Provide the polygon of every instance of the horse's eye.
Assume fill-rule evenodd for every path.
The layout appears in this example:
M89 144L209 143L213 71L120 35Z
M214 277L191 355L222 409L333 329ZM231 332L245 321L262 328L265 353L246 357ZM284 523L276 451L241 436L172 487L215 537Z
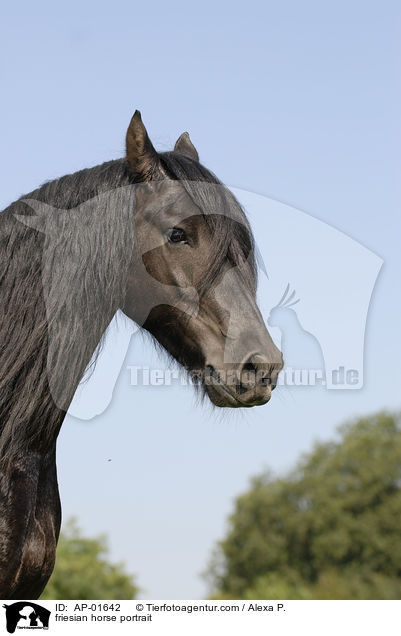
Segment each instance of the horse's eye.
M173 243L180 243L187 242L187 236L184 230L183 230L179 228L174 228L168 232L168 240Z

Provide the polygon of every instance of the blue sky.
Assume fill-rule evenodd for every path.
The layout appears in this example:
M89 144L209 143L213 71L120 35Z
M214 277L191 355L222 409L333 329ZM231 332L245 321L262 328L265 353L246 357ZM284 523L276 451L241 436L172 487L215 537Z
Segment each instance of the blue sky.
M131 387L124 367L110 407L90 423L67 417L59 441L59 476L64 516L76 514L87 533L108 532L114 558L124 559L150 598L202 597L206 588L197 575L205 566L215 540L222 536L234 497L246 488L250 477L267 467L280 472L291 466L300 453L307 451L314 440L331 437L336 425L345 418L383 408L400 407L399 277L400 273L400 43L400 10L398 2L249 2L245 5L205 2L195 6L186 3L72 2L66 4L17 2L2 9L0 29L2 103L1 108L1 208L44 181L123 155L125 129L135 108L139 108L154 144L161 150L170 149L181 132L188 129L204 163L226 183L290 205L334 226L385 260L372 298L365 339L365 382L362 390L333 392L313 389L276 393L268 406L243 412L217 414L207 406L198 406L189 387ZM150 367L161 364L151 346L140 337L134 337L124 365L146 362ZM333 339L341 338L333 325Z

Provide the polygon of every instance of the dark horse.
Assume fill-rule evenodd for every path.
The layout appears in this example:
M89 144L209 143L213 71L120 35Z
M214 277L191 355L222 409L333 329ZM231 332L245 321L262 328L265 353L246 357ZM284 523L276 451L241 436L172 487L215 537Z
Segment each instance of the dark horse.
M218 407L248 407L268 402L283 360L269 335L255 301L256 273L253 238L246 217L232 194L201 163L187 133L182 134L172 152L158 153L153 147L137 110L132 119L126 137L127 157L51 181L10 206L0 215L0 318L0 597L7 599L38 598L52 572L61 519L56 469L56 442L66 411L104 333L118 308L151 334L184 369L193 373L201 390Z

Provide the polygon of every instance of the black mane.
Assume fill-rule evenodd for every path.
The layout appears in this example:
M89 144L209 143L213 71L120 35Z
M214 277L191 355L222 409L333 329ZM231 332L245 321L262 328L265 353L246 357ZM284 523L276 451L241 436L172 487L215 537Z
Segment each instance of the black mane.
M50 317L43 293L43 267L42 258L46 242L44 233L31 228L18 220L15 216L35 216L33 210L21 200L37 200L62 210L70 210L97 196L130 183L128 163L124 159L110 162L49 182L12 204L0 214L0 253L2 266L0 280L0 458L15 456L29 442L33 448L52 444L65 416L65 408L57 408L52 397L47 374ZM62 363L68 371L69 386L64 388L61 402L67 405L72 398L78 384L104 331L117 309L125 288L124 271L128 269L132 254L127 247L129 240L133 240L128 211L102 209L101 231L88 233L89 240L94 242L90 249L93 259L90 267L84 262L82 279L74 281L75 297L69 297L68 290L69 279L59 290L60 348L67 355ZM62 249L67 260L75 250L78 254L83 237L79 232L64 232ZM91 291L90 297L86 292L89 280ZM74 333L76 337L75 346L70 338ZM118 242L121 237L125 238L125 244ZM107 281L107 289L102 288Z

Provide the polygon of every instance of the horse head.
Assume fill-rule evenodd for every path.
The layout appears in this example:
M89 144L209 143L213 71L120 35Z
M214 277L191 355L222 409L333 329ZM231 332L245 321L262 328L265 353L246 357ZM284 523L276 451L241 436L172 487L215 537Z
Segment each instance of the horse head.
M199 162L198 154L186 132L180 136L172 152L158 153L154 148L137 111L127 131L127 158L136 186L135 227L135 244L133 252L133 265L125 299L122 309L155 337L173 358L195 376L210 399L216 406L243 407L265 404L269 399L283 364L282 356L269 335L256 302L256 273L254 241L250 227L242 208L231 192Z

